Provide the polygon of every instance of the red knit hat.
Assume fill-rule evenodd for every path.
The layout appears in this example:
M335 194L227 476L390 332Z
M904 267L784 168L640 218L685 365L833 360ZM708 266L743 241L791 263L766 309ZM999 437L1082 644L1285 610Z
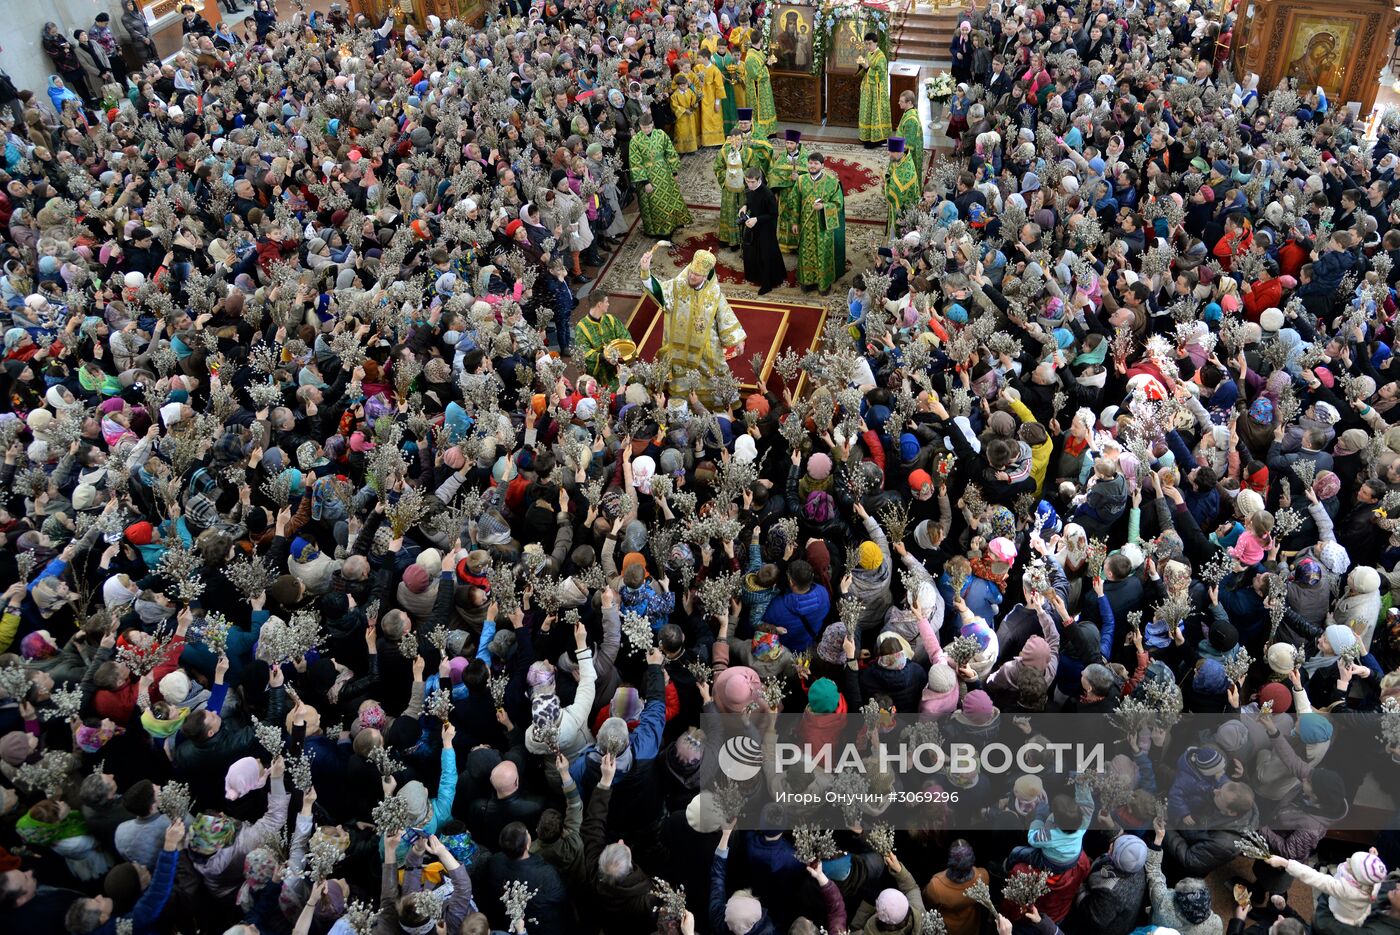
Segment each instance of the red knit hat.
M1261 703L1273 701L1272 711L1277 714L1289 711L1292 706L1292 692L1282 684L1277 682L1272 682L1262 687L1259 692L1259 699Z
M506 236L513 239L517 231L519 231L524 224L518 219L510 221L506 226L505 230Z
M426 570L421 565L412 564L405 571L403 575L403 582L410 592L417 594L424 593L429 587L431 580Z
M129 525L124 531L126 538L134 545L150 545L154 540L154 526L146 520Z

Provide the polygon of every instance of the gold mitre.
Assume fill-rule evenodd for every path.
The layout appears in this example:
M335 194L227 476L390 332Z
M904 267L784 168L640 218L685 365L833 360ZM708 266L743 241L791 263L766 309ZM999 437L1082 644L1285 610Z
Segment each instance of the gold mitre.
M715 255L710 251L702 249L696 251L686 271L698 275L708 275L714 268L717 261Z

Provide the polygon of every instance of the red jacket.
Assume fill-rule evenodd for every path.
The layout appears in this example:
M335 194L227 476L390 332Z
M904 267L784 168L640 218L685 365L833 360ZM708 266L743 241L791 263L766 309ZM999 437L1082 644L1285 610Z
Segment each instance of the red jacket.
M1302 266L1310 261L1310 252L1295 241L1290 239L1278 250L1278 258L1280 274L1297 278Z
M1220 262L1222 267L1226 272L1230 271L1233 257L1244 253L1252 246L1252 232L1247 229L1236 235L1225 235L1215 245L1213 253Z
M273 266L284 257L295 253L297 248L293 243L287 241L280 243L269 238L261 238L256 245L257 262L260 269L265 273L270 273Z
M1075 898L1083 882L1089 875L1091 864L1087 855L1081 850L1077 863L1067 870L1051 874L1047 881L1051 890L1034 903L1042 915L1058 923L1063 922L1075 904ZM1018 905L1003 901L1002 913L1014 922L1022 918L1024 913ZM1012 867L1012 873L1035 872L1035 868L1023 862Z
M94 708L100 717L109 718L119 726L127 725L135 712L139 689L138 681L133 678L118 690L98 690L94 696ZM164 658L151 672L152 684L157 685L164 676L176 669L184 644L184 636L176 635L168 645Z
M1243 304L1246 320L1257 323L1262 312L1270 308L1281 308L1283 288L1279 278L1276 277L1252 284L1252 291L1243 293Z

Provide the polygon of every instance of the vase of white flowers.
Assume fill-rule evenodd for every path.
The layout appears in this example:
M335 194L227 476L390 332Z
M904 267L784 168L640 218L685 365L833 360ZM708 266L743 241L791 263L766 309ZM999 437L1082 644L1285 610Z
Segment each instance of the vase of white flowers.
M942 72L924 82L925 95L930 103L931 119L936 122L942 119L944 108L955 90L955 83L950 73Z

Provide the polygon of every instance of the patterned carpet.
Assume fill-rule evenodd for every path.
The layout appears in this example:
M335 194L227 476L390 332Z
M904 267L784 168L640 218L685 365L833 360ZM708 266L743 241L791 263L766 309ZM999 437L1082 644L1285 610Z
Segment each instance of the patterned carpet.
M883 180L888 161L886 149L867 150L858 144L824 143L809 147L809 151L820 151L826 158L826 166L841 179L846 201L847 221L868 221L885 223L887 210L883 192ZM676 178L687 205L717 208L720 203L719 185L713 170L716 149L712 148L683 156L681 169ZM782 144L780 140L774 144L781 150Z
M708 249L718 257L718 274L726 295L731 298L758 298L757 287L744 281L742 258L739 252L721 246L717 238L718 208L691 207L694 223L672 235L673 246L653 255L653 271L660 278L672 277L688 264L698 249ZM641 257L656 240L643 234L639 224L633 226L626 239L604 270L596 287L610 295L640 295L642 290L637 270ZM884 244L884 225L848 224L846 232L847 246L847 273L833 287L831 298L844 305L847 288L855 271L870 266L875 250ZM805 293L795 285L796 254L785 256L789 272L788 284L777 288L766 297L776 301L795 300L826 304L826 300L817 292Z

